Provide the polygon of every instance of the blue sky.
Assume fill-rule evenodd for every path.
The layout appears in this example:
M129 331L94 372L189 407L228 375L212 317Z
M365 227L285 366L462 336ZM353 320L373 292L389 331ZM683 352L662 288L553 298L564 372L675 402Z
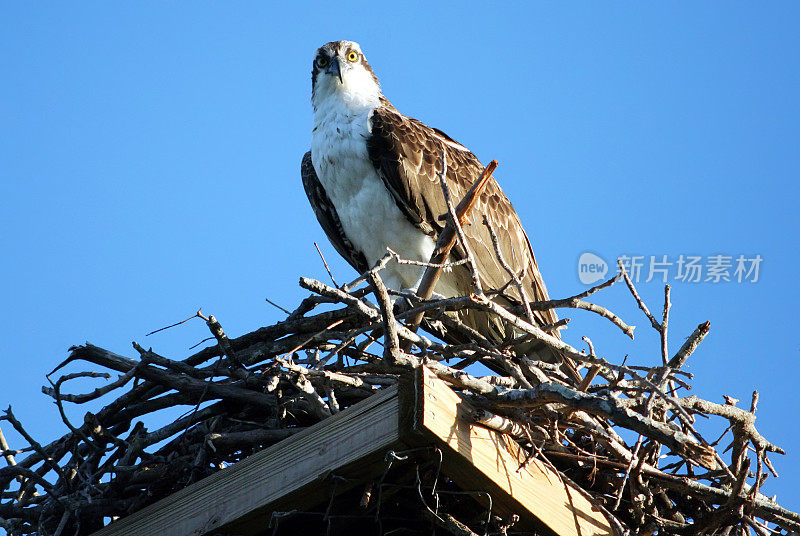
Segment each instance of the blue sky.
M496 176L515 205L529 233L551 295L562 298L585 289L577 276L577 257L588 250L610 261L618 255L762 256L758 283L673 283L671 348L674 352L697 324L710 319L713 331L689 363L696 394L718 402L725 393L748 403L752 389L760 389L759 430L790 453L773 459L781 477L765 487L791 509L800 509L800 433L793 423L800 401L796 386L797 336L797 230L800 52L796 37L800 11L797 4L663 3L530 3L474 8L459 4L408 3L390 8L368 3L289 4L278 7L256 2L89 3L39 6L5 3L0 6L0 219L2 242L0 321L5 336L0 344L0 396L43 442L64 432L55 409L39 390L46 372L65 357L68 346L88 341L130 356L132 339L177 359L190 354L188 348L208 335L200 321L146 339L143 334L202 310L215 315L233 337L282 318L265 297L291 309L305 294L295 285L299 276L327 277L312 243L318 241L340 281L355 275L328 244L309 207L300 183L299 162L310 143L310 67L315 48L332 39L359 40L391 101L403 112L444 130L484 159L501 161ZM577 346L584 334L613 362L657 363L659 344L621 286L598 299L638 327L634 343L597 318L568 311L572 322L564 337ZM653 310L661 310L662 285L654 280L639 287Z

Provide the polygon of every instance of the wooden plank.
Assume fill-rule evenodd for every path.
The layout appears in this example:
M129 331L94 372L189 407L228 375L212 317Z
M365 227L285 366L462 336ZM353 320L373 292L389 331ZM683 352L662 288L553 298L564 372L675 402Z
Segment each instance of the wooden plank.
M487 480L502 492L492 494L500 511L506 513L519 513L524 524L527 512L558 536L596 536L617 534L604 514L578 489L560 479L557 473L535 458L523 470L518 469L526 457L514 440L508 436L473 424L468 416L471 409L453 390L425 367L421 367L414 383L415 391L413 395L415 402L412 427L427 436L435 438L444 448L445 472L464 489L487 489Z
M331 472L346 476L353 482L366 482L383 470L382 458L387 449L413 445L436 445L443 448L445 472L462 488L488 491L493 497L495 511L502 514L518 513L521 518L517 528L531 527L560 536L586 536L615 535L608 520L577 488L562 481L556 472L534 459L524 470L518 470L525 457L514 440L504 435L472 424L467 415L472 409L446 384L423 366L399 388L391 387L318 424L167 497L96 532L95 536L142 536L156 533L168 536L197 536L219 530L245 535L263 532L273 510L310 508L330 495L330 484L323 477Z
M165 536L180 536L199 535L231 525L242 526L242 521L261 511L258 527L263 531L269 519L267 508L271 504L291 500L300 507L304 501L303 491L319 483L319 476L342 467L354 465L396 444L399 438L398 416L400 411L397 390L396 386L384 389L375 395L299 433L134 513L122 518L95 532L93 536L148 536L156 533Z

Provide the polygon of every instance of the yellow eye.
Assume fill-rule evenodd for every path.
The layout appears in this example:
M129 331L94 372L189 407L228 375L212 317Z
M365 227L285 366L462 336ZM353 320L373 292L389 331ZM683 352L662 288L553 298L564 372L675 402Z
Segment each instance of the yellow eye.
M359 58L359 54L355 51L350 51L347 55L347 60L350 62L356 62Z
M320 68L324 68L328 65L329 61L329 59L325 56L320 56L317 60L317 66Z

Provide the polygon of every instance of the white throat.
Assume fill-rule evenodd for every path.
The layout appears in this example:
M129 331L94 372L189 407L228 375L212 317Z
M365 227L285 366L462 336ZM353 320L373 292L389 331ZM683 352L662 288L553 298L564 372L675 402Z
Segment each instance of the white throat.
M370 73L362 68L351 68L344 72L342 82L333 76L321 74L318 78L312 99L315 126L332 114L338 116L340 120L349 117L359 116L368 113L380 105L381 89Z

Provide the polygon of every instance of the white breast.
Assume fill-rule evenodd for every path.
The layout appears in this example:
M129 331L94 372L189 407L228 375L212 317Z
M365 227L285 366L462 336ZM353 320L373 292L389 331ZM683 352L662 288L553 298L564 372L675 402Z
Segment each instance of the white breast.
M387 246L405 258L428 261L434 248L434 241L410 223L400 210L371 163L367 151L366 141L369 136L370 116L374 107L354 111L350 108L338 107L333 103L328 107L319 106L316 111L311 151L313 164L320 181L336 209L346 235L356 248L362 251L370 266L385 254ZM388 286L396 289L409 288L415 285L422 272L421 268L393 263L383 274ZM437 292L444 293L438 287Z

